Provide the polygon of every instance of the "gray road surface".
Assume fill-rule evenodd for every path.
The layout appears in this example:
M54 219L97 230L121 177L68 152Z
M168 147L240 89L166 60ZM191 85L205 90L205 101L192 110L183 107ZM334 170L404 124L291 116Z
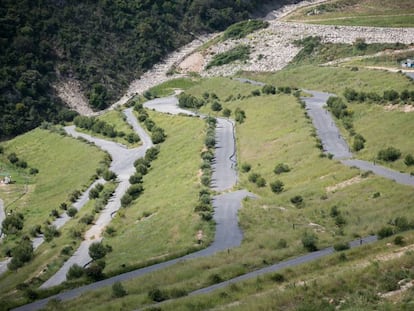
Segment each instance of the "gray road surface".
M215 159L213 166L212 182L211 186L213 190L221 192L222 191L231 190L237 182L237 176L236 167L237 163L236 158L236 151L234 127L233 121L222 118L217 118L216 133L215 137L216 141L215 152Z
M414 72L405 72L405 74L413 80L414 80Z
M63 301L75 298L85 292L101 288L106 286L110 286L116 282L121 282L147 274L152 272L157 271L183 261L212 255L220 251L239 246L242 240L242 232L238 226L237 217L237 212L241 207L241 202L246 196L253 197L251 194L244 190L234 192L215 196L213 205L215 209L214 218L216 225L216 230L214 242L207 248L185 256L126 273L107 279L61 293L20 307L13 310L26 311L39 310L45 306L49 300L55 298Z
M352 167L356 167L364 171L371 171L376 174L383 177L394 181L400 184L414 186L414 177L409 174L401 173L379 165L374 164L374 163L362 160L354 159L350 159L346 160L342 160L341 163Z
M189 297L190 296L209 293L217 289L223 288L231 284L246 280L260 276L264 274L269 273L275 272L285 268L292 267L302 264L311 262L331 254L335 252L332 246L327 248L288 260L254 271L220 283L204 288L189 293ZM362 239L355 240L349 243L351 248L357 247L361 245L369 244L377 241L377 236L369 236Z
M182 109L178 107L178 101L177 97L173 96L168 97L160 98L159 98L148 101L144 103L144 107L149 109L153 109L159 112L176 115L181 114L196 116L196 114L190 111Z
M144 156L147 149L153 146L151 139L145 131L141 127L134 116L131 108L124 111L128 121L141 138L142 146L134 149L127 149L126 147L114 142L96 138L86 134L77 132L74 126L66 127L66 131L71 135L75 137L82 137L94 143L101 148L109 152L112 158L110 169L117 174L119 183L112 197L104 209L100 214L98 219L92 227L85 233L85 239L73 255L64 264L59 271L43 284L40 288L47 288L58 285L66 280L66 274L73 264L77 264L83 267L91 261L88 251L89 247L92 243L101 241L101 234L105 227L111 222L113 214L121 207L120 201L122 197L126 192L130 185L128 178L135 172L134 161L139 158Z
M318 92L316 91L304 90L304 91L313 95L313 97L304 97L300 98L306 103L306 109L317 131L317 133L323 144L324 151L333 155L335 159L344 159L351 158L352 155L346 142L341 135L339 130L336 125L332 116L327 110L323 108L326 104L327 99L334 94Z
M239 82L246 83L258 86L264 86L265 84L265 83L244 78L234 78L234 80L241 81Z

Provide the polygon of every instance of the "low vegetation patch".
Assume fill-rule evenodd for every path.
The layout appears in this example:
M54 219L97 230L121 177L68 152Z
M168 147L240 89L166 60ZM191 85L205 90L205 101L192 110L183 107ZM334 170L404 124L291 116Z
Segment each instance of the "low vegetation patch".
M246 45L239 45L226 52L220 53L214 56L212 60L207 64L206 68L207 70L211 68L216 66L220 66L231 63L237 61L247 61L250 53L250 47Z
M223 40L232 39L239 39L245 37L249 34L255 31L263 28L267 28L269 24L267 21L257 20L252 20L248 19L250 20L239 22L230 26L224 31L223 36Z

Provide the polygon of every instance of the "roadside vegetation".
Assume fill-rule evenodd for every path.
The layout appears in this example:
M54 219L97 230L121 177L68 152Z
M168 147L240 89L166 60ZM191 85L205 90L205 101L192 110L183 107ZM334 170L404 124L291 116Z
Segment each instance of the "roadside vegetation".
M114 111L110 111L98 117L78 116L74 118L74 123L80 132L86 133L96 137L114 141L125 145L131 148L139 146L140 138L133 130L131 125L127 122L125 116L120 109Z
M220 66L231 63L237 61L245 61L248 59L250 52L250 47L247 45L239 45L227 51L222 53L216 54L213 58L206 66L206 70L210 69L211 67Z
M404 0L396 2L391 0L364 0L360 1L352 0L338 0L311 6L300 9L284 18L289 21L298 21L318 24L356 26L394 27L413 27L414 23L412 17L414 10L414 5L412 1L408 0Z
M294 95L269 94L221 103L233 111L237 108L244 110L247 117L237 128L239 162L244 163L245 173L241 173L241 186L260 196L255 200L247 199L239 215L245 238L241 247L209 257L177 264L172 267L123 283L128 294L119 301L109 301L108 289L103 289L67 303L64 307L76 309L80 304L92 305L96 299L115 307L121 304L135 307L149 305L162 300L181 297L195 289L211 285L272 263L330 245L335 245L338 250L345 249L348 241L380 231L398 216L406 216L413 198L408 188L369 174L362 174L357 170L348 168L337 162L321 156L312 134L312 126ZM197 97L198 89L216 93L218 98L225 87L210 88L211 83L222 85L225 80L231 85L237 82L220 78L213 82L208 80L187 91ZM318 270L334 263L335 267L349 256L339 254L311 266L316 275L321 274ZM297 273L295 268L277 275L263 277L271 288L285 280L293 280L289 273ZM267 183L264 187L250 182L248 176L252 173L258 173ZM229 294L218 299L209 300L208 306L221 305L230 300L233 294ZM284 181L284 190L274 194L269 184L276 180ZM199 303L203 305L204 297L190 298L189 306ZM140 226L159 218L157 214L138 222ZM310 271L308 266L298 268L298 278L303 277L305 271ZM251 290L249 286L245 291L240 289L240 294L244 296ZM125 246L130 251L118 253L128 257L132 250ZM358 181L340 186L354 178ZM108 259L119 252L111 252ZM254 278L249 284L258 284ZM242 87L254 87L244 83ZM149 206L141 201L140 206ZM186 305L179 299L179 305ZM168 140L161 146L166 147ZM146 195L146 191L137 203ZM152 225L151 229L160 227ZM146 252L144 247L140 252Z

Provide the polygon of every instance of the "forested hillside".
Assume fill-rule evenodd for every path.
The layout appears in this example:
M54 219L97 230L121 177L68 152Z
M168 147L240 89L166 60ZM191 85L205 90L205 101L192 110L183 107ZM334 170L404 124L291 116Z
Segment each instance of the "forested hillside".
M250 12L266 1L252 0L173 0L169 1L155 0L90 0L86 1L64 0L1 0L0 5L0 134L0 139L13 136L35 127L43 120L56 122L73 118L74 113L67 110L62 103L54 94L52 86L53 81L62 77L73 77L79 80L92 107L96 109L103 109L124 89L131 80L158 61L168 52L192 40L195 34L216 30L222 30L230 24L248 17Z

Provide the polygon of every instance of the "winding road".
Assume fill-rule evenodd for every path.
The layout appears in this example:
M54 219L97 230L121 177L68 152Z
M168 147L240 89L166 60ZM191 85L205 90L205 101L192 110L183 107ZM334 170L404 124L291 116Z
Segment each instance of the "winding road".
M45 306L49 299L70 300L87 291L96 289L150 273L183 261L212 255L218 252L239 246L242 241L243 235L238 223L238 211L241 207L241 201L246 197L255 197L244 189L234 192L224 193L213 197L214 217L216 227L215 236L213 242L209 247L182 257L126 273L104 280L58 294L20 307L14 310L37 310ZM235 163L236 157L234 126L232 121L220 118L216 128L216 146L215 159L213 167L213 189L217 191L227 191L232 189L237 181L237 176ZM74 137L80 136L95 143L103 149L108 151L113 157L113 163L110 169L123 173L129 172L128 167L133 164L133 157L124 154L133 152L124 149L116 143L94 138L86 134L76 132L73 126L66 129ZM40 287L45 288L57 285L66 280L66 273L73 264L83 265L91 261L87 251L92 240L85 240L74 254L54 276ZM186 114L192 116L196 114L176 107L178 102L174 96L150 101L144 104L144 107L171 114ZM128 122L139 126L129 108ZM91 228L87 234L91 231L96 231ZM135 125L134 129L139 130ZM122 168L119 163L123 163Z
M323 146L325 152L332 154L334 158L339 160L345 165L352 167L356 167L364 171L371 171L375 174L394 181L401 184L414 186L414 176L396 171L374 163L362 160L353 159L353 154L350 152L349 147L344 139L340 134L339 130L336 125L332 116L325 108L327 99L331 96L335 96L332 94L315 91L305 90L304 91L313 95L313 97L304 97L300 98L306 103L306 109L317 131L317 133L322 142Z
M72 265L77 264L80 266L86 266L91 260L88 251L91 244L102 240L102 232L111 221L113 215L121 206L120 200L130 186L129 177L135 172L134 161L139 158L144 156L147 150L153 146L151 139L145 131L139 124L132 112L132 107L123 111L126 117L128 122L139 135L142 142L142 146L133 149L129 149L117 143L93 137L87 134L77 132L74 126L70 126L65 128L68 134L74 137L81 137L89 141L94 143L102 149L108 152L112 158L112 162L109 169L116 173L119 183L112 197L106 207L100 214L98 219L92 227L85 233L85 239L77 250L51 278L41 285L42 289L58 285L66 280L66 274Z
M216 231L213 243L207 248L185 256L126 273L101 281L55 295L15 309L16 310L36 310L43 307L52 298L58 299L62 301L72 299L85 292L114 284L119 281L124 281L156 271L186 260L209 256L217 252L240 246L243 236L242 232L239 227L237 213L241 206L241 200L247 196L254 198L252 194L244 190L225 193L213 197L213 205L215 210L214 217L216 224ZM306 104L306 108L314 123L325 150L346 165L358 167L365 170L370 170L377 174L404 184L414 185L414 177L404 174L364 161L351 159L352 155L345 141L340 135L331 114L324 109L327 99L331 94L313 91L306 91L314 96L302 98ZM232 189L237 181L237 174L235 168L235 160L234 126L231 121L219 118L216 129L216 146L212 188L218 191L227 191ZM208 287L197 290L188 295L194 295L208 293L222 287L267 273L313 261L333 253L333 247L325 249L275 264ZM144 107L172 114L185 114L194 116L196 114L177 108L177 98L171 97L147 102ZM352 241L349 246L353 247L374 242L378 239L374 236L370 236L360 240ZM98 140L92 139L102 148L111 152L108 144L114 148L115 143L105 142L101 144ZM115 157L112 169L119 164L119 159ZM87 253L86 242L83 253ZM57 284L65 279L61 279Z

